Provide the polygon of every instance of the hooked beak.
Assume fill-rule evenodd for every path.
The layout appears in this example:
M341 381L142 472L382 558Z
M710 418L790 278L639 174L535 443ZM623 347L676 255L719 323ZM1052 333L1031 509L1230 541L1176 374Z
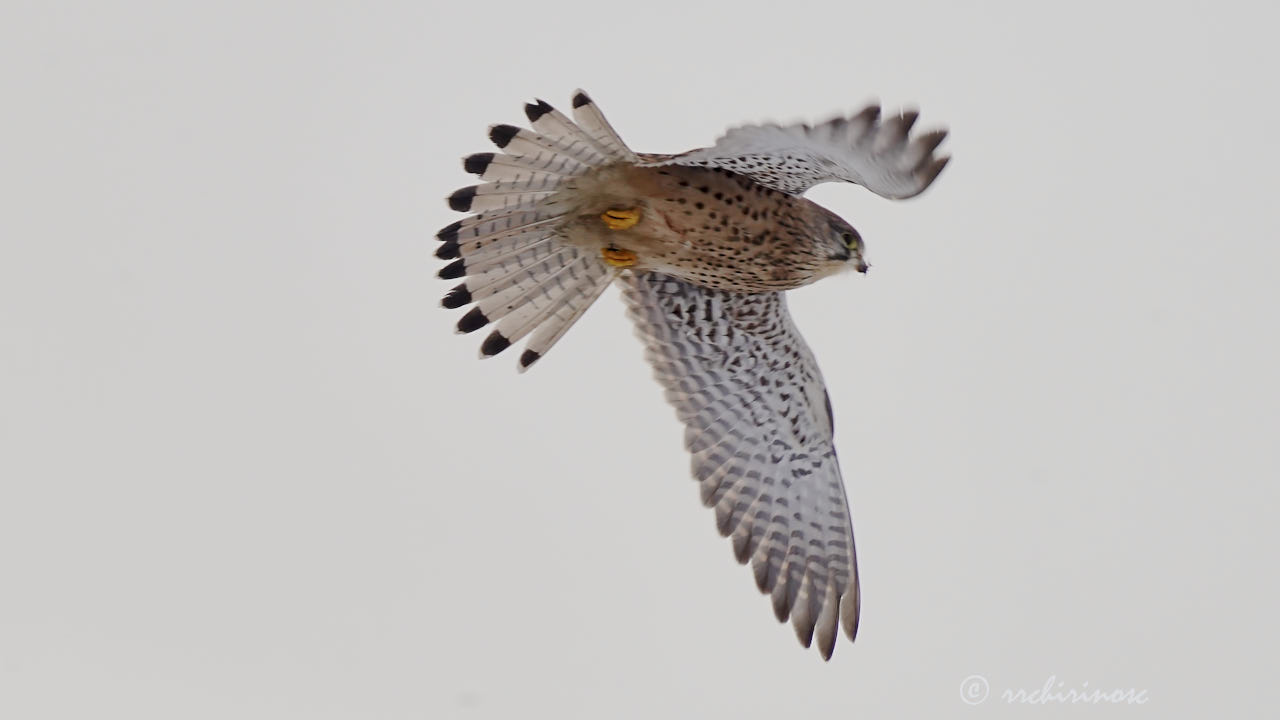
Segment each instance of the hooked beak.
M855 249L846 249L843 253L831 256L830 260L841 262L852 262L855 270L860 273L865 274L870 266L863 258L861 248Z
M831 257L832 260L843 262L851 262L855 270L860 273L865 274L870 266L863 258L861 252L857 251L847 252L841 255L836 255Z
M854 268L860 273L865 274L869 268L869 264L865 260L863 256L863 251L862 247L851 248L851 254L850 261L854 264Z

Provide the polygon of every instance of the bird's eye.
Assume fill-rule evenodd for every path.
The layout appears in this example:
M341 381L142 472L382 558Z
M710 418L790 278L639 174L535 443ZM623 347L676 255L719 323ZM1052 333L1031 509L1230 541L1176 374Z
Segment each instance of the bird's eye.
M852 233L847 232L843 232L841 235L842 240L847 247L852 247L854 244L854 237Z

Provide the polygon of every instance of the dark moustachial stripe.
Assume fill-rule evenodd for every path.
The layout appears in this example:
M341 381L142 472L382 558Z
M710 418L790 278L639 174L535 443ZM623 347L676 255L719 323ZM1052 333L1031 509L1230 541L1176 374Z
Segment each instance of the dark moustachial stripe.
M442 279L453 279L463 277L466 273L464 259L458 259L441 269L438 273L438 277Z
M519 128L510 125L500 124L491 128L489 136L492 142L500 148L506 147L519 131Z
M449 242L456 242L459 231L461 228L461 221L455 222L444 228L437 233L437 237L440 241Z
M465 212L469 211L474 197L477 191L477 186L468 186L455 191L448 199L448 203L452 210L461 212Z
M476 153L463 159L463 165L466 172L478 175L482 175L495 157L495 153Z
M572 104L573 108L579 108L592 102L588 96L584 93L579 92L573 97Z
M531 123L535 122L548 113L553 111L553 107L542 100L537 100L536 104L525 104L525 113Z
M481 312L479 307L475 307L461 318L458 322L456 328L463 333L470 333L484 326L488 323L488 318Z
M460 249L459 244L455 241L447 241L439 246L436 252L436 256L441 259L450 260L460 257Z
M481 346L481 353L486 356L496 355L510 346L510 341L495 329L486 339Z
M471 295L465 284L460 284L449 291L449 293L442 299L441 305L446 308L453 309L471 303Z
M540 353L533 350L526 350L521 356L519 361L521 366L527 368L535 362L541 357Z

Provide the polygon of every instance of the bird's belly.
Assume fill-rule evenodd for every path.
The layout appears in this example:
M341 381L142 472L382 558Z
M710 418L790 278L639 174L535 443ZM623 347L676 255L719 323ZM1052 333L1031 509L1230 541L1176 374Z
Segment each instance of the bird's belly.
M573 191L579 195L578 211L565 232L573 243L599 252L611 247L636 253L633 269L660 272L706 287L739 292L763 292L796 288L818 279L818 265L810 250L810 240L799 228L799 221L791 211L795 198L763 189L743 177L700 168L614 166L580 178ZM638 210L639 220L624 230L611 229L600 217L609 210Z

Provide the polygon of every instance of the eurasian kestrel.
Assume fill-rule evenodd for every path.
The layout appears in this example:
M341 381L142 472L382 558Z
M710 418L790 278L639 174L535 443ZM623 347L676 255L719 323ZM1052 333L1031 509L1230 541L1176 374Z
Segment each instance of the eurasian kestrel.
M525 107L533 131L506 125L492 126L489 136L502 152L470 155L463 166L486 182L453 192L450 207L474 214L439 231L438 257L453 261L438 273L441 278L467 278L445 295L445 308L473 305L456 326L464 334L494 323L480 353L491 357L529 335L519 366L524 370L545 354L612 281L618 282L658 380L686 427L685 440L704 503L715 508L719 531L731 539L738 562L751 562L760 592L770 594L777 619L790 619L802 644L809 647L816 632L821 655L830 658L840 623L852 641L858 628L860 599L851 521L835 452L831 408L817 364L789 316L783 292L847 269L866 271L863 240L847 222L800 195L815 184L842 179L894 200L916 196L930 185L950 158L934 155L946 131L909 135L917 114L909 111L882 120L877 106L817 125L752 125L731 129L711 147L674 155L636 154L626 146L585 92L573 95L573 121L541 100Z

